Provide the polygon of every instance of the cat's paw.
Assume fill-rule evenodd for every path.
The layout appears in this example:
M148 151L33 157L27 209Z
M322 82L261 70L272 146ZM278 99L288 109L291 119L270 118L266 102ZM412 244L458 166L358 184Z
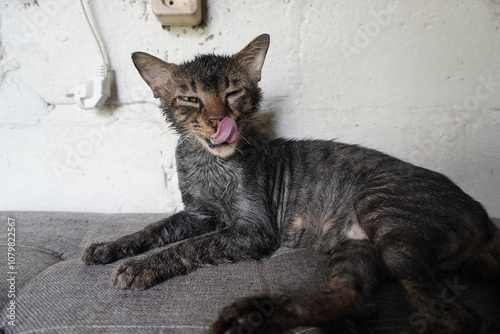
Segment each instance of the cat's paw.
M261 296L256 296L239 300L221 310L221 311L210 327L210 334L226 334L249 333L261 334L268 333L280 333L282 330L280 326L272 325L270 321L278 306L283 301L281 297Z
M156 284L161 280L161 276L157 269L147 261L144 259L127 260L120 265L113 271L112 278L113 287L117 289L144 290Z
M111 242L103 242L101 243L94 243L84 249L83 253L81 258L84 263L88 265L97 264L105 264L113 262L117 260L117 256L116 251L113 246Z

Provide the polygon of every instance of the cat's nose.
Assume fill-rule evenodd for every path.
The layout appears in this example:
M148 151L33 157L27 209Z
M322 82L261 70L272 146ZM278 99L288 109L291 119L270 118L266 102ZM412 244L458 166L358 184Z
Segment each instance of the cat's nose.
M224 117L222 116L211 116L206 119L206 123L210 126L216 131L220 123Z

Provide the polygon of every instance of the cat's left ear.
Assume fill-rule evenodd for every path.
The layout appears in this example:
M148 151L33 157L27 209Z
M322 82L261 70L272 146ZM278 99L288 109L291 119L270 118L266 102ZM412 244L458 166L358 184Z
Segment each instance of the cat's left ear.
M165 88L172 80L172 72L174 65L166 62L158 58L143 52L136 52L132 54L132 59L134 64L141 76L150 87L152 90L155 98L162 97L164 96Z
M260 81L261 77L261 72L270 42L270 36L267 34L262 34L253 40L242 50L235 55L239 62L243 64L252 78L256 82Z

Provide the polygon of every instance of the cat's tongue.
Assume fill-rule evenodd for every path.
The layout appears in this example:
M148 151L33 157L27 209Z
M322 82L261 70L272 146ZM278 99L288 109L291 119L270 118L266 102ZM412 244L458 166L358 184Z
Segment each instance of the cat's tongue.
M225 117L220 123L218 127L217 132L210 137L219 144L221 144L225 142L230 143L234 142L238 137L239 134L236 123L234 119L229 117Z

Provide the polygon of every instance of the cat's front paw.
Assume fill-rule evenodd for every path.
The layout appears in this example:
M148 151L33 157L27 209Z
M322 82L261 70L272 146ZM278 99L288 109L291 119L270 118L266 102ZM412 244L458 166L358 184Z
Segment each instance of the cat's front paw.
M84 263L88 265L97 264L105 264L113 262L118 259L115 248L113 247L111 242L104 242L100 243L94 243L84 249L83 253L81 258Z
M118 266L114 271L112 275L112 279L113 287L117 289L144 290L156 284L161 281L161 276L157 268L144 259L138 259L134 260L128 260Z

